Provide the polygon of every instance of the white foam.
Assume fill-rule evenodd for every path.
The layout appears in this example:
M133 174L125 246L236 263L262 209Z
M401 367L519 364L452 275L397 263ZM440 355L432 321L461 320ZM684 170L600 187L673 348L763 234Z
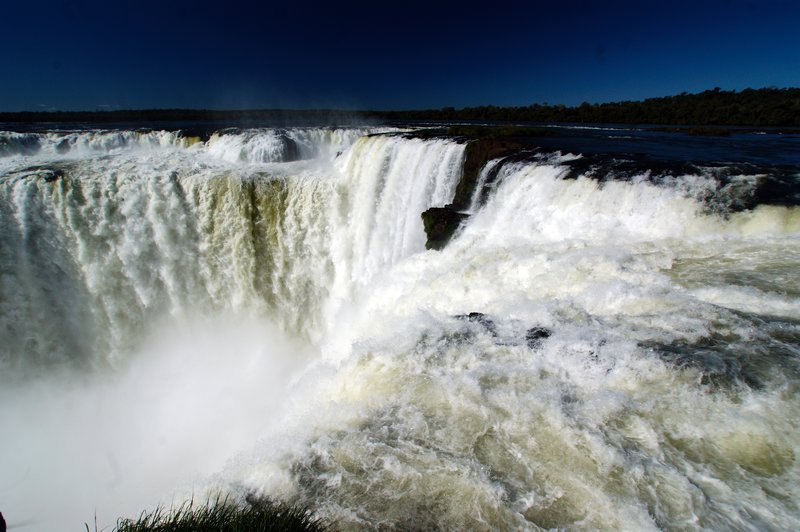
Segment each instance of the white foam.
M11 475L14 499L0 499L8 520L13 506L32 513L53 490L70 493L46 519L90 520L95 506L103 523L164 501L221 488L242 496L250 491L304 503L342 527L668 529L795 528L800 518L791 502L800 474L797 414L800 409L791 367L774 363L764 346L780 347L783 365L798 351L791 322L798 317L796 270L800 256L798 209L772 206L724 216L709 213L701 201L710 181L690 176L657 185L642 177L625 183L562 178L566 170L558 157L504 166L489 199L443 251L426 251L420 212L451 201L463 165L464 144L381 135L346 140L310 142L320 153L313 162L275 162L263 130L242 133L216 155L208 153L223 137L195 148L132 150L74 161L77 168L6 171L0 189L2 286L2 314L19 334L5 333L4 362L41 359L40 369L78 360L98 378L44 378L38 386L1 389L0 421L16 435L0 442L0 460ZM726 368L723 354L762 367L763 389L705 382L700 368L661 359L658 345L697 355L707 344L732 348L713 359ZM258 139L243 158L246 139ZM57 169L68 175L45 180Z
M359 138L365 135L392 131L396 132L403 130L391 128L289 128L287 129L254 129L227 133L225 132L212 135L205 147L205 151L212 156L230 163L259 163L280 162L298 159L322 158L331 160L348 148Z
M784 297L778 294L772 294L750 287L740 287L727 286L723 287L711 287L694 289L690 292L697 299L728 308L761 315L782 317L794 319L800 319L800 299Z
M0 150L0 156L37 156L51 159L58 158L73 158L90 155L116 153L127 150L189 147L190 143L176 132L160 131L143 132L131 131L95 130L96 131L31 133L0 132L0 144L4 149Z

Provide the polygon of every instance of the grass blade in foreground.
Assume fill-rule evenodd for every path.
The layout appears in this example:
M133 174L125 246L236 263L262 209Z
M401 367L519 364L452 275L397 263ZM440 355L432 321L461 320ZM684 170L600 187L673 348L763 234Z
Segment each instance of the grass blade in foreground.
M201 531L238 532L295 531L321 531L325 529L319 520L315 519L307 509L277 503L267 499L249 499L246 506L238 505L226 499L218 499L201 506L195 506L194 501L190 501L174 509L168 511L160 506L150 513L144 512L136 519L119 519L115 532L178 532Z

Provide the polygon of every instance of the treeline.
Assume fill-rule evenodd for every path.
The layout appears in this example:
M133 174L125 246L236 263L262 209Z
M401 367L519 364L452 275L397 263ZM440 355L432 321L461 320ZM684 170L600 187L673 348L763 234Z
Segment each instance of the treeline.
M228 124L257 125L261 124L274 126L291 125L348 124L364 120L363 113L355 111L329 110L293 110L273 109L251 110L208 110L186 109L145 109L139 110L89 111L6 112L0 112L0 122L39 123L43 122L68 123L117 124L134 123L151 124L155 122L216 122Z
M596 104L583 103L579 106L549 105L535 104L525 107L505 107L485 106L460 109L447 108L436 110L391 112L383 115L394 120L468 120L491 121L599 123L648 124L672 125L790 127L800 126L800 88L785 88L745 89L740 92L723 90L715 88L696 94L683 93L675 96L652 98L641 101L630 101Z
M133 110L86 112L26 112L0 113L0 122L77 122L100 123L211 122L277 126L284 125L352 124L368 121L384 122L441 121L543 122L605 123L719 126L800 127L800 88L783 88L746 89L739 92L715 88L696 94L687 94L634 101L595 104L583 103L577 106L538 104L520 107L481 106L458 109L450 107L438 109L403 111L280 110L275 109L226 111L175 109Z

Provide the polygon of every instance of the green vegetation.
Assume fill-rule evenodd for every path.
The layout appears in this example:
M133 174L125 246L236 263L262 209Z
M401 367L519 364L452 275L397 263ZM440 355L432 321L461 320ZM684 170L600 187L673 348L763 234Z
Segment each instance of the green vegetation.
M482 106L457 109L450 107L439 109L400 111L283 110L275 109L225 111L180 109L103 111L99 112L26 112L0 113L0 122L45 122L136 123L151 124L155 122L220 122L244 125L289 125L350 124L367 121L391 122L434 121L480 121L650 124L715 126L800 127L800 88L776 88L746 89L739 92L715 88L696 94L682 93L678 95L634 101L591 104L585 102L577 106L539 104L517 107Z
M559 105L535 104L525 107L506 107L484 106L460 109L449 108L423 111L404 111L384 113L385 117L397 120L461 120L591 123L659 124L707 126L712 125L725 126L794 127L800 126L800 88L785 88L746 89L740 92L723 90L716 88L699 93L647 99L643 101L627 101L612 103L590 104L586 102L574 107Z
M223 125L235 124L243 127L258 126L266 124L276 127L329 124L330 125L364 122L364 113L335 110L289 110L273 109L251 110L207 110L185 109L146 109L144 110L88 111L21 112L0 112L0 122L10 122L27 123L48 122L63 123L80 122L117 125L140 124L148 126L158 122L174 123L201 122L211 127L212 131ZM209 132L202 128L198 130L191 130L187 137L197 136L205 140Z
M165 510L162 506L151 512L144 512L136 519L120 519L114 529L115 532L251 532L286 531L308 531L315 532L325 530L321 522L311 516L307 509L284 505L267 499L248 500L247 505L239 505L231 502L226 498L219 498L199 506L190 501L177 508Z

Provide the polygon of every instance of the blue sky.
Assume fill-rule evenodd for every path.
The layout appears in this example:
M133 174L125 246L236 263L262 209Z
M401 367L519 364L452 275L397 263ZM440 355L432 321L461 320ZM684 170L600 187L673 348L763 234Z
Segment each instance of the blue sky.
M562 0L549 2L485 1L472 2L402 1L216 1L43 0L5 3L0 25L5 50L0 56L0 111L160 108L298 108L409 109L488 105L573 104L640 99L720 87L726 89L800 86L800 1L761 0L627 1Z

